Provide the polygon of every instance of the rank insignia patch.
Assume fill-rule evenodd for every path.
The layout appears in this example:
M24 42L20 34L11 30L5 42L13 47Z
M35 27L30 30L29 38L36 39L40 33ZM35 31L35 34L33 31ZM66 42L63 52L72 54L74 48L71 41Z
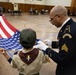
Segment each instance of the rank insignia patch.
M67 34L64 34L62 38L63 38L67 37L72 38L72 37L69 33L65 33Z
M68 52L68 46L67 48L66 44L64 44L61 49L62 50L66 50L64 51Z

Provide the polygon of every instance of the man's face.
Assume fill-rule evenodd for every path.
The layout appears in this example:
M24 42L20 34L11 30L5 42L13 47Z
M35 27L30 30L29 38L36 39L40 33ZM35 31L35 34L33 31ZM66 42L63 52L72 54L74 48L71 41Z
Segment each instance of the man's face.
M58 14L53 14L51 11L50 13L50 22L57 27L57 28L61 26L59 18L60 18Z

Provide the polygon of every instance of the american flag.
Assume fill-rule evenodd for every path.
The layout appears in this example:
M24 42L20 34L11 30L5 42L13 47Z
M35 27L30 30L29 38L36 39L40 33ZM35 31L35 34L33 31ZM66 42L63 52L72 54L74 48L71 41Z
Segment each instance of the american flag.
M20 44L19 41L20 31L15 28L6 20L5 16L1 15L0 18L0 48L4 48L6 50L21 50L23 48Z

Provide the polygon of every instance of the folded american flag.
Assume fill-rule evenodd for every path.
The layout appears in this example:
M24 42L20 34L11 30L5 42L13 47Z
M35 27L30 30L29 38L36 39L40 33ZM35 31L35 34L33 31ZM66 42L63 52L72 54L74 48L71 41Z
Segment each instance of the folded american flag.
M6 19L3 15L1 16L0 17L0 48L4 48L6 50L21 50L23 48L20 44L19 41L20 31L13 27Z

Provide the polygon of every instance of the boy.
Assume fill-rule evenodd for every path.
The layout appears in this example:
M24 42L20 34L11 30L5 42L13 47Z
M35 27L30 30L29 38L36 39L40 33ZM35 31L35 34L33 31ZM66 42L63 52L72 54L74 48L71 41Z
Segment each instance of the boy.
M48 60L46 59L50 59L45 55L44 55L42 51L40 49L33 47L35 45L36 41L36 32L34 30L30 29L23 29L20 34L20 43L23 47L23 50L19 52L17 53L19 54L13 55L13 56L12 60L8 55L7 52L3 49L0 50L0 53L4 55L9 62L11 63L12 67L17 68L19 72L19 75L39 75L39 72L42 66L42 63L46 63Z

